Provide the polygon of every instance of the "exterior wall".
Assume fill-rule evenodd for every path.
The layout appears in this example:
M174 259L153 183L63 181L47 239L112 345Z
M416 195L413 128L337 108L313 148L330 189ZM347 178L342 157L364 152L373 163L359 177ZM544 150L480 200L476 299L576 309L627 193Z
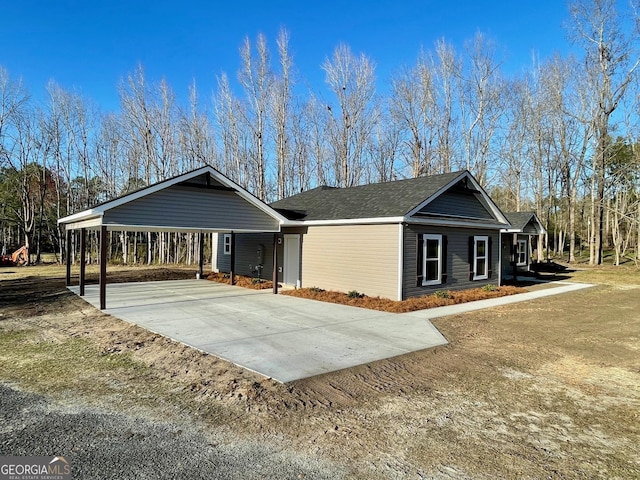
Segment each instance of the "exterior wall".
M235 273L248 276L258 276L255 267L259 264L257 251L259 245L263 245L264 255L263 267L260 276L262 278L271 279L273 266L273 233L266 233L262 234L235 234ZM229 273L231 269L231 255L224 254L224 234L220 233L218 243L218 261L217 263L219 271Z
M514 234L510 233L502 233L501 236L501 253L502 281L514 278L513 277L513 266L514 256L513 245L514 239L513 241Z
M104 224L122 224L136 226L215 229L226 230L251 230L278 231L279 222L231 191L210 189L175 185L105 212Z
M377 296L394 299L398 298L398 256L399 228L398 224L376 225L309 226L307 234L302 236L302 267L301 274L303 287L314 287L345 292L356 290L369 296Z
M535 237L527 234L517 234L507 233L501 235L502 241L501 256L502 254L502 274L503 280L512 280L514 277L514 264L516 261L515 255L516 249L515 243L519 240L525 240L527 243L527 261L526 265L515 265L516 271L518 273L530 272L532 260L531 251L531 244L535 241Z
M437 290L458 290L482 287L487 284L499 284L500 235L497 230L445 227L418 225L404 226L404 254L403 297L407 298L429 294ZM440 234L447 237L446 280L442 285L417 286L418 267L417 260L418 234ZM489 278L485 280L470 280L469 238L477 235L487 235L491 240L491 257Z
M257 258L257 249L260 244L264 245L265 257L261 277L268 279L272 279L273 259L273 233L266 233L264 234L236 234L236 273L241 275L256 276L255 270L252 272L248 265L256 266ZM217 247L217 267L220 272L229 273L231 255L224 255L224 233L219 233ZM278 269L277 278L279 282L283 282L284 241L282 240L277 247ZM301 247L304 241L304 235L307 231L307 227L288 227L283 229L280 238L283 239L283 235L297 234L301 236ZM300 264L300 273L302 277L302 269Z
M447 191L421 209L419 213L426 213L452 215L485 219L490 219L494 216L489 212L478 198L476 194L451 191Z

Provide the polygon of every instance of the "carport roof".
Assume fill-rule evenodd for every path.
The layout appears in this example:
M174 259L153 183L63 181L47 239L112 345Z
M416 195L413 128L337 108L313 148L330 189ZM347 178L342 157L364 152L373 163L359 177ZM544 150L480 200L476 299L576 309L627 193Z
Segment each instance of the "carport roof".
M284 216L212 167L207 165L99 204L91 208L59 219L58 223L64 225L68 229L106 227L110 230L179 231L226 231L249 232L280 231L280 226L287 220ZM220 199L215 205L226 211L222 212L230 217L234 217L233 212L228 212L229 208L243 209L242 215L247 216L246 225L235 220L225 225L214 221L215 217L212 211L209 215L202 212L190 214L189 210L197 209L203 201L210 201L214 195ZM170 212L163 210L172 206L173 199L158 196L172 191L183 208L178 221L171 223ZM132 216L138 206L140 211L149 208L150 202L155 202L155 212L146 216L142 213L137 221L132 221ZM109 221L104 217L118 216L118 221ZM189 207L185 212L185 205ZM158 216L162 221L158 223Z

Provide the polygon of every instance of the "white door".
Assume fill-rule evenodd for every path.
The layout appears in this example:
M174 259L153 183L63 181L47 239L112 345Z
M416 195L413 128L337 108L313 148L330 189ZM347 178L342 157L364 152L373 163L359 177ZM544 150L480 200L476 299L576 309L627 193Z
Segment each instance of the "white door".
M283 283L289 285L298 287L300 284L300 235L284 235L284 250L283 273Z
M216 232L211 234L212 257L211 258L211 268L212 272L216 272L217 273L219 271L217 266L218 262L217 256L218 254L218 233Z

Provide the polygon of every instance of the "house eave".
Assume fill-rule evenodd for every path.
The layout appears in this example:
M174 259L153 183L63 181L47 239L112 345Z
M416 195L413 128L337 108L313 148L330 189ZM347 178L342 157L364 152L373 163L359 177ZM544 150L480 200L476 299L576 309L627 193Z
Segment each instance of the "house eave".
M403 222L405 217L399 216L393 217L379 217L365 218L343 219L319 220L289 220L282 224L284 226L308 226L351 225L374 224L390 224Z
M203 174L208 173L216 180L247 202L260 210L275 220L281 225L285 224L287 221L286 217L277 212L271 207L237 184L223 175L211 166L207 165L200 168L154 184L118 198L103 203L97 206L91 208L59 219L57 224L64 224L76 222L103 215L106 211L120 206L189 180Z
M98 208L92 208L63 217L57 220L58 225L71 223L89 220L96 218L101 218L105 213Z
M453 218L424 218L406 217L403 221L408 224L442 226L459 227L481 229L486 229L501 230L506 226L503 224L488 222L484 222L468 221L463 219Z

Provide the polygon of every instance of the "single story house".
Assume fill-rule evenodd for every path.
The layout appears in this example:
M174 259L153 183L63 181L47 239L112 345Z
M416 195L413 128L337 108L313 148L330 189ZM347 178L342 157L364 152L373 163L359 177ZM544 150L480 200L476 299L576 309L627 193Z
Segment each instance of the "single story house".
M343 188L321 186L270 204L271 208L286 219L276 243L271 242L269 234L246 234L218 233L218 254L214 261L216 270L224 272L234 271L241 274L257 276L269 271L273 262L274 244L276 250L278 282L295 287L312 287L347 292L351 291L399 300L443 290L466 289L501 283L500 232L510 226L507 218L467 170L439 175Z
M108 231L171 231L192 232L200 235L211 234L217 250L212 256L212 268L230 273L232 278L238 273L274 279L274 294L280 283L296 287L316 287L347 292L351 291L399 300L443 290L465 289L501 283L501 232L509 232L510 222L470 173L466 171L345 188L321 186L268 205L210 166L205 166L62 218L58 221L67 231L67 245L71 244L71 232L80 231L80 294L84 295L86 230L98 230L100 242L100 307L106 309L106 296ZM70 248L67 248L67 285L71 285ZM203 273L202 255L198 273Z
M528 211L526 212L508 212L505 214L511 226L502 230L501 250L502 262L502 279L507 280L514 279L518 273L530 272L533 258L534 244L538 236L546 234L546 230L535 212Z

